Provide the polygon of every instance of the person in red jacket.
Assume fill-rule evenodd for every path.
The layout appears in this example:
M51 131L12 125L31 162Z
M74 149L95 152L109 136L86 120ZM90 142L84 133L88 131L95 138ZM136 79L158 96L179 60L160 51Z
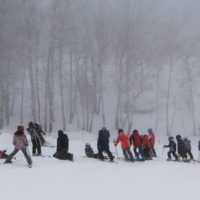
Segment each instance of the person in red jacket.
M121 145L126 162L127 161L135 162L134 161L134 160L132 152L130 150L130 145L128 137L121 128L120 130L119 128L118 132L118 136L114 145L117 146L118 143L121 142Z
M144 153L143 153L142 149L142 145L141 138L138 132L138 130L134 130L132 134L130 135L129 140L131 146L133 143L134 147L133 149L135 154L135 155L137 159L137 161L145 161ZM140 154L142 157L142 158L141 160L137 151L138 148Z
M149 139L147 135L143 135L142 138L142 145L144 149L143 150L146 160L152 160L151 156L150 155L150 147L151 147Z
M151 147L150 148L153 155L153 157L157 157L154 147L155 143L155 135L152 129L150 127L148 130L150 143Z
M20 125L17 127L17 131L14 133L13 140L13 144L15 147L13 152L9 155L4 163L12 163L11 159L13 158L16 153L20 150L22 151L26 159L28 164L29 164L29 167L31 167L32 163L31 157L28 155L27 150L26 151L28 144L29 146L28 141L26 135L24 133L24 126Z

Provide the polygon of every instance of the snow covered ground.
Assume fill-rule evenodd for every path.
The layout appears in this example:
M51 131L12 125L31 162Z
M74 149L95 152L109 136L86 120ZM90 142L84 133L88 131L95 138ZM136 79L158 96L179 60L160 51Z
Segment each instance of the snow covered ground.
M1 176L0 186L1 190L0 197L3 200L60 200L58 199L79 200L113 200L134 200L167 200L169 199L174 200L178 199L185 200L194 200L198 199L199 191L200 164L187 163L167 162L167 148L162 155L162 148L164 141L167 145L167 137L163 137L160 144L156 143L156 149L160 158L156 158L152 161L146 161L141 163L137 162L133 164L120 160L115 159L119 164L99 161L95 159L91 159L83 157L85 155L84 150L85 142L90 142L95 152L97 152L96 146L96 142L92 136L86 138L78 140L70 140L69 152L74 154L74 162L58 160L52 157L33 157L33 166L30 170L23 155L20 151L12 164L0 164L0 178ZM11 134L2 134L0 137L1 150L8 148L8 153L11 153L13 149ZM49 148L43 147L42 150L43 155L51 155L55 152L56 148ZM197 141L193 141L193 152L195 159L198 159ZM56 145L56 138L47 137L45 140ZM117 148L119 156L123 156L119 144ZM114 154L115 148L111 142L109 147ZM31 142L28 150L31 152ZM0 162L3 163L3 158ZM81 133L79 133L81 138Z

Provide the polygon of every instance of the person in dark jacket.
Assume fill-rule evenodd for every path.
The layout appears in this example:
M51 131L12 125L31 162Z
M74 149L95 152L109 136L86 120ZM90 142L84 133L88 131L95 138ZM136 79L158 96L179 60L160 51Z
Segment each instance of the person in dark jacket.
M174 138L171 136L170 135L168 139L169 143L168 145L164 145L163 148L169 148L168 154L168 158L167 161L172 161L171 153L174 157L175 159L175 161L179 161L177 156L176 153L176 143L174 142Z
M191 141L187 138L189 137L183 137L183 140L185 148L186 157L187 159L187 154L189 154L190 158L190 160L193 160L193 155L191 151Z
M64 131L60 130L58 131L57 146L57 150L55 154L53 156L58 159L65 160L69 160L73 161L73 154L69 153L68 152L69 144L69 140L67 135L62 132Z
M28 123L28 128L26 129L29 133L31 137L32 147L32 156L42 156L41 148L41 144L36 130L35 127L35 125L32 121ZM37 149L37 153L36 155L36 151Z
M110 161L113 161L114 157L110 151L109 148L109 140L107 136L106 136L102 130L101 131L100 129L97 143L97 147L100 161L101 160L104 160L104 157L102 153L103 151L107 151L106 152L108 155L110 159Z
M42 129L42 127L40 123L39 122L35 122L37 123L34 123L35 127L35 129L39 138L41 145L42 145L46 142L42 135L46 135L46 134Z
M178 153L180 156L181 158L182 156L183 161L186 161L187 157L186 156L185 146L181 136L179 135L176 136L178 148Z
M138 130L134 130L132 134L130 135L129 140L131 146L133 143L134 147L134 152L137 159L135 160L140 161L145 161L145 157L143 152L142 149L142 143L141 138L138 132ZM140 154L142 158L141 160L137 151L138 148Z
M85 148L85 153L87 157L92 158L98 158L98 153L94 154L94 152L90 144L91 143L86 143Z

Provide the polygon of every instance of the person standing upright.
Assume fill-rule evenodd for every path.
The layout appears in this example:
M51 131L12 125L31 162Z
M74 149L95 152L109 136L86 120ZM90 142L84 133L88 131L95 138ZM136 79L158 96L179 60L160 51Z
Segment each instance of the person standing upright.
M118 143L121 142L121 145L123 153L124 156L126 161L129 161L134 162L134 160L132 152L130 150L130 145L128 136L124 133L123 129L119 129L118 132L118 136L114 145L117 146Z
M13 145L15 146L14 150L7 158L5 162L6 163L12 163L12 161L11 161L15 154L20 150L22 151L28 163L30 168L32 164L32 161L29 155L28 154L26 149L29 144L28 145L28 141L26 135L24 133L24 126L20 125L17 127L17 131L14 133L13 140Z
M150 128L149 127L148 132L150 137L149 138L151 147L150 148L153 155L153 157L157 157L156 152L154 148L155 142L155 135L152 129Z

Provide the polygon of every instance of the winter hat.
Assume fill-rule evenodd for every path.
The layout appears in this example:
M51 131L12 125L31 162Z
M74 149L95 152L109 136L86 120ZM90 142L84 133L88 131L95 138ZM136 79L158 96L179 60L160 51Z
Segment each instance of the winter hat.
M183 140L188 140L188 137L186 135L184 138L183 136Z
M169 136L168 139L169 141L174 139L173 136Z
M118 133L124 132L123 131L123 129L118 129Z
M182 136L178 135L176 137L177 140L181 139L181 137Z
M22 134L24 130L24 126L22 125L18 125L16 133L18 134Z
M149 132L151 133L153 131L152 128L149 128L148 131Z
M59 130L58 132L58 136L62 136L64 134L62 130Z
M102 130L107 130L106 126L104 126L103 125Z
M91 146L90 143L86 143L85 145L86 147L90 147Z
M139 130L134 130L133 133L137 133L138 131Z

